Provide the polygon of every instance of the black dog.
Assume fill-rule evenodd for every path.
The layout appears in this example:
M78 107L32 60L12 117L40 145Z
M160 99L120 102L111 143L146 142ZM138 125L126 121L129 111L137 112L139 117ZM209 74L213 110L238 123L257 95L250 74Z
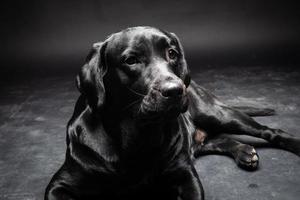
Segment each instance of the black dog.
M67 149L65 163L54 176L46 189L45 199L102 199L172 199L195 200L204 199L203 189L192 162L194 157L206 153L216 153L227 154L233 157L239 166L254 170L258 165L258 157L253 147L228 138L219 138L218 134L223 133L247 135L262 138L276 146L293 152L300 156L300 140L288 134L281 130L268 128L257 123L249 116L272 114L272 110L249 108L231 108L220 102L211 94L190 79L182 47L178 39L174 34L149 27L135 27L113 34L104 41L95 44L77 78L77 86L81 93L75 107L74 113L68 124L67 133Z

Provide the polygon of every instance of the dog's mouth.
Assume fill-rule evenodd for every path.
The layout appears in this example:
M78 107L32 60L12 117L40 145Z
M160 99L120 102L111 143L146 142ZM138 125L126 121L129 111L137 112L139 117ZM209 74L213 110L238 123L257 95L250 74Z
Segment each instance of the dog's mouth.
M182 94L175 97L166 97L162 95L160 91L156 89L152 89L149 93L149 94L144 97L141 104L140 103L139 115L144 118L148 118L152 119L159 118L171 118L176 117L181 113L185 112L187 110L188 106L188 99L185 91Z

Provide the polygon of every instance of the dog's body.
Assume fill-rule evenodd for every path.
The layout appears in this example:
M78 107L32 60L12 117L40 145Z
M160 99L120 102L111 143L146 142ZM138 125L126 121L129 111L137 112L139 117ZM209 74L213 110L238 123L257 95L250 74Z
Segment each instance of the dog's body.
M182 48L177 37L173 34L149 27L134 27L112 35L104 42L95 44L77 79L77 85L81 93L75 107L74 113L68 125L67 132L67 149L65 162L58 172L53 177L46 190L45 199L173 199L194 200L204 199L204 193L198 176L192 162L194 157L202 154L211 153L227 154L233 157L240 166L249 169L255 169L258 165L258 157L253 147L228 138L218 138L219 133L242 134L262 138L281 148L300 154L300 140L280 130L268 128L257 123L249 116L273 114L269 110L249 108L232 108L224 104L204 89L189 79L188 71Z

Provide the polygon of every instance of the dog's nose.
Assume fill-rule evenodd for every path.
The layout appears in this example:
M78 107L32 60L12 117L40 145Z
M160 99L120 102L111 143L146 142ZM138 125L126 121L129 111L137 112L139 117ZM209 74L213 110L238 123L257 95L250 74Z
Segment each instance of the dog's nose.
M183 93L183 88L182 84L175 82L167 82L163 84L161 88L161 94L165 97L177 97L182 95Z

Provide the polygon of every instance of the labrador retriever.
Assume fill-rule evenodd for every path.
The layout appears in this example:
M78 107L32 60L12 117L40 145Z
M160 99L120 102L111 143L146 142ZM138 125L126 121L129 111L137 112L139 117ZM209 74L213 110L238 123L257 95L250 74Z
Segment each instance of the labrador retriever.
M258 155L253 147L233 139L220 137L220 133L247 135L265 139L273 145L300 155L300 139L278 129L273 129L262 125L253 120L251 116L274 114L272 110L247 107L230 107L221 102L213 95L190 79L189 72L182 47L176 35L168 32L151 27L133 27L111 35L103 42L95 43L77 77L77 86L81 94L75 106L74 113L67 126L67 147L65 161L59 170L55 174L46 189L45 200L82 199L86 200L101 199L168 199L197 200L204 199L204 192L200 180L193 164L194 158L200 155L211 153L226 154L234 158L238 165L247 169L256 169L258 165Z

